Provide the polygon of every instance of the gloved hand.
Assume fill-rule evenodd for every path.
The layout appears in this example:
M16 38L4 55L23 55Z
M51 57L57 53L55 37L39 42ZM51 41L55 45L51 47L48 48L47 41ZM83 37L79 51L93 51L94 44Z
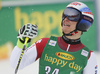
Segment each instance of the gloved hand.
M27 37L31 39L36 37L37 35L37 31L38 33L37 29L37 25L33 25L29 23L27 24L22 26L19 31L17 38L22 38Z
M29 38L28 43L32 40L31 39L36 37L38 32L37 29L37 25L33 25L29 23L27 24L22 26L19 30L19 32L17 38L19 38L17 44L18 47L21 48L23 47L25 40L26 36L27 37Z

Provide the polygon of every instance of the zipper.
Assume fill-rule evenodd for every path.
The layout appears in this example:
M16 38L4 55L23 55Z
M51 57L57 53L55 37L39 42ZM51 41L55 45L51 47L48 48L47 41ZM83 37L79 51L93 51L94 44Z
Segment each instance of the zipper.
M66 51L69 51L70 44L69 43Z

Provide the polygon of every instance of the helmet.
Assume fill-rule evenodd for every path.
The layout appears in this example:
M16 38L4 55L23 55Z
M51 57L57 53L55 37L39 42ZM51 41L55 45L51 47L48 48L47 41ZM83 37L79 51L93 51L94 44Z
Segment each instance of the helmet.
M77 30L79 30L83 32L89 31L88 30L92 24L93 23L93 19L94 19L93 15L91 11L88 7L88 6L81 2L73 2L69 4L64 11L62 17L62 21L67 17L69 20L74 21L78 21L75 32Z

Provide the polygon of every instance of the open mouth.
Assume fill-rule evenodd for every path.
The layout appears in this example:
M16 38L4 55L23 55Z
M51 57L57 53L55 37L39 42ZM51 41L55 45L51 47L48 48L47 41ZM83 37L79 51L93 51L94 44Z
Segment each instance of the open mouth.
M70 27L70 25L66 24L63 25L66 26Z

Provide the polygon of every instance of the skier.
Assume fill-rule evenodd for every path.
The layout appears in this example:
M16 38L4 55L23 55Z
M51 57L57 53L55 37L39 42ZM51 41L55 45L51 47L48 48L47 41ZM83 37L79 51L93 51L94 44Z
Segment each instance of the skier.
M91 26L94 20L93 15L90 9L84 3L80 2L72 2L67 6L63 12L62 17L62 23L61 21L62 31L63 35L60 37L56 37L52 36L49 38L43 38L39 40L33 44L28 48L25 50L20 64L19 69L23 69L24 67L29 65L30 64L34 62L38 59L39 59L39 74L97 74L97 63L96 58L94 52L89 49L84 45L81 42L80 38L83 33L83 32L87 32ZM13 68L16 68L19 57L21 53L22 49L24 45L25 39L27 37L29 38L28 43L32 40L31 39L37 36L37 26L29 23L25 25L19 30L19 33L17 37L18 39L17 44L14 48L11 55L10 61Z

